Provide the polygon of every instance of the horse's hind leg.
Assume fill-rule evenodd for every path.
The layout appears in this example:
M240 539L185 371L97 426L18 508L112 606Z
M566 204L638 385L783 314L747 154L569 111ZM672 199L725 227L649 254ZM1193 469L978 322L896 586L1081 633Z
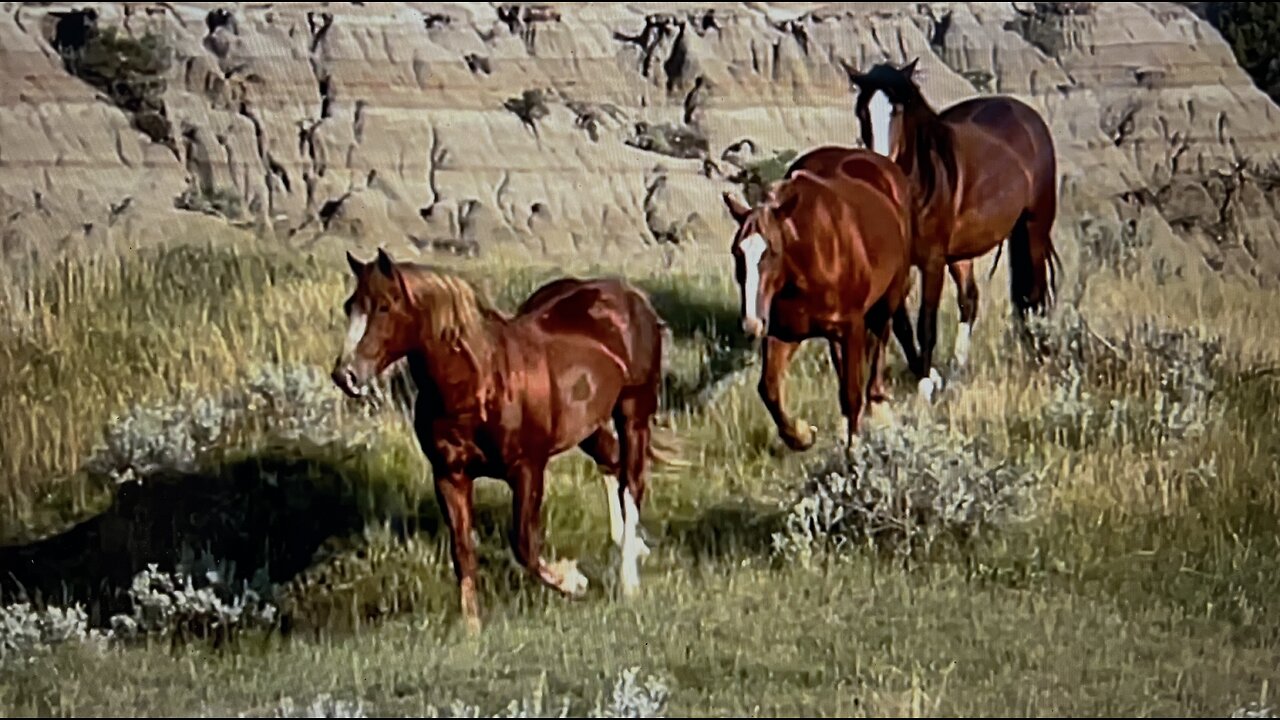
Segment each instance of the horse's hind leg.
M911 275L909 269L902 289L901 301L892 315L892 330L897 339L907 366L919 379L926 376L927 370L920 367L920 357L916 347L915 339L906 300L910 293L911 287Z
M624 596L634 595L639 589L639 558L649 555L649 550L638 534L638 521L645 494L651 436L651 420L658 407L658 396L655 388L644 387L628 391L620 400L614 412L620 443L620 455L622 466L618 490L623 520L623 536L621 547L620 581Z
M973 327L978 313L979 301L979 291L973 269L973 264L970 259L949 264L950 274L956 286L957 301L960 318L953 352L954 368L957 372L962 370L967 364Z
M601 471L610 513L610 538L621 549L623 541L623 523L622 506L618 489L621 484L621 475L620 444L618 439L607 425L603 425L578 445L597 465Z
M866 401L870 405L888 402L891 398L885 384L886 359L890 333L891 319L890 314L884 311L883 316L874 313L868 320L868 331L870 363L870 374L867 386Z

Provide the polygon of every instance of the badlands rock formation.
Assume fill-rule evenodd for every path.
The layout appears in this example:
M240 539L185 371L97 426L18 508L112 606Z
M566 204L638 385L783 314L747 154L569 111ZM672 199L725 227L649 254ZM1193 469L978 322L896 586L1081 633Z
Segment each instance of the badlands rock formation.
M566 255L620 262L628 257L724 248L731 226L718 197L744 163L823 142L858 143L842 58L859 65L920 57L926 95L939 107L981 92L1013 93L1043 110L1059 143L1064 214L1058 227L1065 254L1084 240L1116 249L1135 244L1143 258L1171 272L1219 269L1268 282L1280 277L1276 188L1280 180L1280 109L1252 85L1214 29L1177 3L939 3L784 3L692 4L270 3L5 3L0 18L0 243L9 254L109 242L139 246L233 222L302 247L323 236L429 251ZM120 28L128 37L157 33L174 53L161 97L170 139L155 142L109 96L68 72L55 46L73 47L88 25ZM220 207L230 220L199 210Z

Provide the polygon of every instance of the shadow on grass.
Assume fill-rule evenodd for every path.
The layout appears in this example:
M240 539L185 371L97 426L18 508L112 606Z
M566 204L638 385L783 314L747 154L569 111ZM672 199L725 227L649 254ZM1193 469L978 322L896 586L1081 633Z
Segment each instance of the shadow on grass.
M161 571L173 571L187 549L197 555L202 551L234 565L234 579L247 580L264 568L272 582L284 582L309 566L316 552L328 538L359 532L364 525L359 497L367 479L340 463L285 452L239 460L195 474L168 473L120 486L108 509L60 534L31 543L0 548L0 602L25 598L39 604L83 604L93 625L107 625L112 614L130 611L128 592L133 576L154 562Z
M710 561L747 556L764 556L771 552L773 534L783 531L785 511L775 506L748 499L725 501L697 511L692 517L675 517L667 522L663 544L674 544L682 548L695 562Z
M718 298L700 288L678 283L674 279L637 281L648 294L676 339L702 346L707 360L691 374L679 374L668 367L664 373L663 401L666 409L676 411L696 409L705 401L705 394L720 380L747 367L756 351L755 345L748 336L738 330L738 312L726 298Z

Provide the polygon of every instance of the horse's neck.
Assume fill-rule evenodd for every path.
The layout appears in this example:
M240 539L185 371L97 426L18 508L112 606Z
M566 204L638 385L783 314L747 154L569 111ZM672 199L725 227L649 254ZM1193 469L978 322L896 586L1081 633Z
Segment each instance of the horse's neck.
M921 210L936 212L949 207L952 186L955 180L948 168L955 165L954 158L943 157L943 153L954 153L954 142L951 138L951 130L940 117L927 109L913 125L913 131L904 135L904 146L895 161L911 181L916 192L915 201L921 205ZM919 141L922 125L935 135L945 135L949 141L940 143L947 149L940 149L938 139L925 143ZM932 176L932 191L927 199L923 197L926 182L924 174L927 170Z
M479 329L452 342L425 338L411 360L416 382L434 387L446 404L467 404L471 399L482 404L501 363L501 338L506 323L500 318L485 317Z

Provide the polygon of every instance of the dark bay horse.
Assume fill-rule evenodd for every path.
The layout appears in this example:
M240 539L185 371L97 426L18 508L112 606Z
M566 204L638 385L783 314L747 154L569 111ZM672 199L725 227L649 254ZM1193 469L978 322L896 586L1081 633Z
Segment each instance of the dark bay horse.
M552 457L578 446L618 483L609 496L612 538L621 550L621 587L626 596L639 589L638 560L649 552L637 531L650 460L680 462L657 448L650 423L659 405L664 324L645 294L622 280L561 278L540 287L510 317L489 306L462 278L414 264L396 262L381 248L375 260L366 264L347 254L357 287L344 304L349 330L331 376L336 385L350 396L361 396L372 379L401 358L406 358L416 390L414 430L432 469L436 493L451 534L453 563L460 589L461 609L469 630L480 630L476 583L477 563L472 541L473 483L478 476L505 480L513 491L513 516L509 539L517 560L533 577L569 596L581 595L588 583L572 560L551 564L542 560L540 518L546 466Z
M912 225L909 183L904 173L890 160L867 150L848 150L838 172L821 174L800 169L773 186L759 205L750 209L726 191L723 200L738 226L731 246L745 332L762 339L763 370L758 390L784 442L793 450L804 451L813 445L815 428L787 417L781 381L795 352L806 339L826 338L839 381L841 410L846 420L846 439L851 447L859 428L864 405L884 400L884 359L891 322L899 313L909 290ZM863 381L863 362L871 361L869 383Z
M922 273L922 300L916 329L920 346L914 369L927 399L941 379L933 368L933 351L937 336L937 313L944 282L944 269L948 269L957 289L960 320L954 352L957 370L964 368L980 298L971 263L1008 239L1012 303L1020 323L1029 311L1043 312L1052 305L1059 260L1052 237L1058 202L1056 150L1053 137L1044 119L1030 106L1009 96L986 96L965 100L936 113L913 80L918 58L900 68L881 62L863 74L844 62L849 80L858 90L855 108L864 145L897 163L911 180L915 193L918 237L913 262Z

